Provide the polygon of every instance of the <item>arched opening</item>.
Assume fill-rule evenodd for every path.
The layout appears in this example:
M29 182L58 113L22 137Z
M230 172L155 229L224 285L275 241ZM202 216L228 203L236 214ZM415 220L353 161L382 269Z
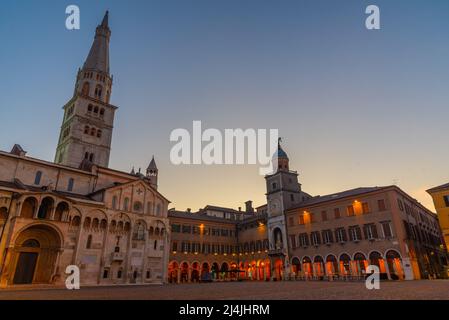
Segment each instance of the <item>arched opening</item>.
M81 223L81 217L79 215L75 215L77 216L72 217L70 224L70 227L74 229L78 229Z
M174 261L169 264L168 278L168 282L171 283L177 283L178 281L178 273L179 267L177 262Z
M326 259L326 271L328 275L337 275L338 273L338 265L337 258L333 255L329 255Z
M283 263L282 259L279 258L275 260L274 266L274 272L275 280L279 281L283 279L284 274L283 273Z
M33 197L29 197L23 202L22 206L20 216L24 218L28 218L31 219L33 218L36 211L37 205L37 200Z
M0 210L0 235L2 231L1 230L6 223L6 221L8 217L8 212L6 207L1 207Z
M10 273L13 284L16 284L51 283L55 281L54 274L57 257L61 244L61 240L57 231L51 227L42 225L34 225L19 233L15 241L15 246L12 252L11 266L12 270Z
M205 263L202 264L201 273L201 280L204 281L209 281L211 280L210 269L209 264L205 262Z
M50 215L54 205L54 200L50 197L45 197L42 201L39 207L38 214L38 218L41 219L50 219Z
M221 266L220 273L221 273L220 278L224 279L228 279L229 277L229 275L228 270L229 272L229 267L228 263L224 262L223 262Z
M92 221L92 228L94 231L98 231L99 227L99 220L98 218L94 218Z
M69 210L69 206L67 202L61 202L57 205L54 217L55 222L56 221L63 221L63 219L65 219L66 214Z
M340 273L343 275L350 275L351 272L350 267L350 262L351 260L348 254L342 254L340 257Z
M314 259L314 275L322 279L324 275L324 261L322 257L320 256L315 256Z
M299 276L299 275L301 272L301 266L299 258L295 257L292 260L292 272L293 272L295 277Z
M386 257L389 270L390 274L392 280L397 280L404 279L404 273L402 265L402 260L400 255L397 251L393 250L390 250L386 253Z
M193 282L199 282L200 280L200 275L199 264L198 262L194 262L192 265L192 269L191 280Z
M190 281L189 280L189 266L187 262L183 262L181 266L181 277L180 279L181 283Z
M360 276L364 275L368 266L368 262L364 254L359 252L354 255L354 262L356 271L359 276Z
M217 264L216 262L212 264L212 269L211 267L212 273L212 275L213 279L217 279L219 271L219 267L218 262Z
M312 270L312 262L310 258L311 257L305 256L302 260L304 275L307 277L311 277L313 273Z
M91 225L91 219L90 217L86 217L84 220L83 228L87 230L90 229Z

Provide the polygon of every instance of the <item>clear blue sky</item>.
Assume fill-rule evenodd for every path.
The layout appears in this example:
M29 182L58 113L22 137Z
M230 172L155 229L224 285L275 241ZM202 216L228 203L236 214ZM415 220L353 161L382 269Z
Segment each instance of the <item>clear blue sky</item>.
M169 133L175 128L191 128L193 120L202 120L204 126L218 128L279 128L291 161L291 168L299 171L304 190L314 194L325 194L360 186L388 185L394 182L431 208L431 202L424 189L449 181L449 0L342 1L183 0L143 1L5 1L0 3L0 69L2 73L0 80L0 149L9 150L14 143L20 143L30 156L53 160L62 118L62 107L72 96L77 68L82 66L93 39L94 31L106 9L110 9L111 45L111 71L115 77L111 103L120 107L116 115L110 166L114 168L129 171L133 165L144 169L154 153L160 169L160 189L178 209L197 208L208 203L236 207L248 199L263 204L265 184L256 166L175 167L169 163ZM374 3L381 8L381 31L369 31L364 28L365 7ZM76 3L81 9L81 31L65 30L65 7Z

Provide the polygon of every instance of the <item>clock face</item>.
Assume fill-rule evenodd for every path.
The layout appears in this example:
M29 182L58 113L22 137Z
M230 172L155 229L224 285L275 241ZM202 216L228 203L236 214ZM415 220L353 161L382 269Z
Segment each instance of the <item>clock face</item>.
M280 209L280 204L279 200L272 200L270 206L270 210L271 214L275 215L280 213L281 207Z

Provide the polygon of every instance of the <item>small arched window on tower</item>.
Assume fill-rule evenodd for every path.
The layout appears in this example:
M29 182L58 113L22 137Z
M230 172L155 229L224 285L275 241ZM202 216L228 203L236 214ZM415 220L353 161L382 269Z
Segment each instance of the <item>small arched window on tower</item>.
M95 136L96 134L96 129L95 128L91 128L91 133L90 131L91 136Z
M103 117L105 112L105 110L106 109L102 108L100 110L100 116Z
M95 114L98 114L99 111L99 107L97 106L95 106L94 111Z
M88 107L88 112L92 112L93 108L92 104L89 104Z
M39 185L41 181L42 173L41 171L37 171L35 175L35 179L34 183L35 185Z
M82 95L88 96L89 95L90 87L88 82L84 82L82 89Z
M89 134L89 130L90 128L87 124L84 129L84 134ZM87 158L87 157L88 156L84 157Z
M102 87L101 85L97 85L95 89L95 97L99 99L101 98L102 94Z
M92 152L89 156L89 159L92 163L94 159L94 155Z
M101 138L102 134L102 132L103 131L99 130L97 132L97 137L100 138Z

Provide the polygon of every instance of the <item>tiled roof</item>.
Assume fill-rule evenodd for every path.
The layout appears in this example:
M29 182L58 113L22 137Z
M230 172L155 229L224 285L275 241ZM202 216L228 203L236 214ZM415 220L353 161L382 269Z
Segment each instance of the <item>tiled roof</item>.
M427 190L427 192L431 192L445 189L449 188L449 183L448 183L435 187L432 188Z

